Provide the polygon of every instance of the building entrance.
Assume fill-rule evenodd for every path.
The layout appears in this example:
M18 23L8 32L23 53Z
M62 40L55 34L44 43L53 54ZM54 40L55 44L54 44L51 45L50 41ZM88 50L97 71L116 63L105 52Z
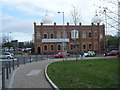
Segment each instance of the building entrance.
M41 55L41 47L38 47L38 54Z

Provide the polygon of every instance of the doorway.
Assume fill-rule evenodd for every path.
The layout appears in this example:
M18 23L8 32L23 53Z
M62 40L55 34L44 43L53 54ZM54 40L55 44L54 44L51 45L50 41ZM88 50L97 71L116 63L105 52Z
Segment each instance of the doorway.
M41 55L41 49L42 48L38 47L38 54Z

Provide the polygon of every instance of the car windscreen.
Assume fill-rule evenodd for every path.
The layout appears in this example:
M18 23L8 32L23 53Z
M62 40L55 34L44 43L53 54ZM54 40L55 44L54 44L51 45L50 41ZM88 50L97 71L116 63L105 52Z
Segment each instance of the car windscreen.
M10 55L10 53L3 53L3 55Z

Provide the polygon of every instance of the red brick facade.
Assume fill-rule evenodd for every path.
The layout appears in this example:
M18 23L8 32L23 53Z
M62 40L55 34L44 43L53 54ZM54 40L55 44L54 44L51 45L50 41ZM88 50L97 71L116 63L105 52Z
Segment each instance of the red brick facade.
M69 42L66 42L67 46L66 48L67 52L72 53L76 52L75 51L75 46L77 42L77 52L80 53L80 51L86 51L91 50L96 52L99 53L103 52L105 47L105 26L103 25L99 25L99 23L96 25L93 24L93 23L90 25L81 25L81 22L80 24L76 26L72 25L68 25L70 24L68 22L67 25L64 25L64 29L67 35L67 39L69 39ZM63 37L63 26L61 25L56 25L56 23L53 24L55 25L43 25L43 23L39 24L41 25L36 25L36 23L34 23L34 45L35 53L38 54L52 54L62 51L62 47L61 46L62 42L49 42L52 39L56 39L58 38L62 39ZM74 29L79 31L79 37L76 41L72 39L71 38L71 31L74 30ZM46 42L42 40L47 40L48 42Z

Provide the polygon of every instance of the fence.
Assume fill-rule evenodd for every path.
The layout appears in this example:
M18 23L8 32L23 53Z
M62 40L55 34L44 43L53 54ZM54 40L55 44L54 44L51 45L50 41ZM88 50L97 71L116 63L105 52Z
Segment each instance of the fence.
M36 62L42 60L47 60L54 59L54 56L50 55L16 55L16 57L15 55L13 59L7 59L2 61L2 89L6 88L6 83L9 79L11 74L15 69L17 67L18 67L23 64L24 66L27 62L28 63Z

